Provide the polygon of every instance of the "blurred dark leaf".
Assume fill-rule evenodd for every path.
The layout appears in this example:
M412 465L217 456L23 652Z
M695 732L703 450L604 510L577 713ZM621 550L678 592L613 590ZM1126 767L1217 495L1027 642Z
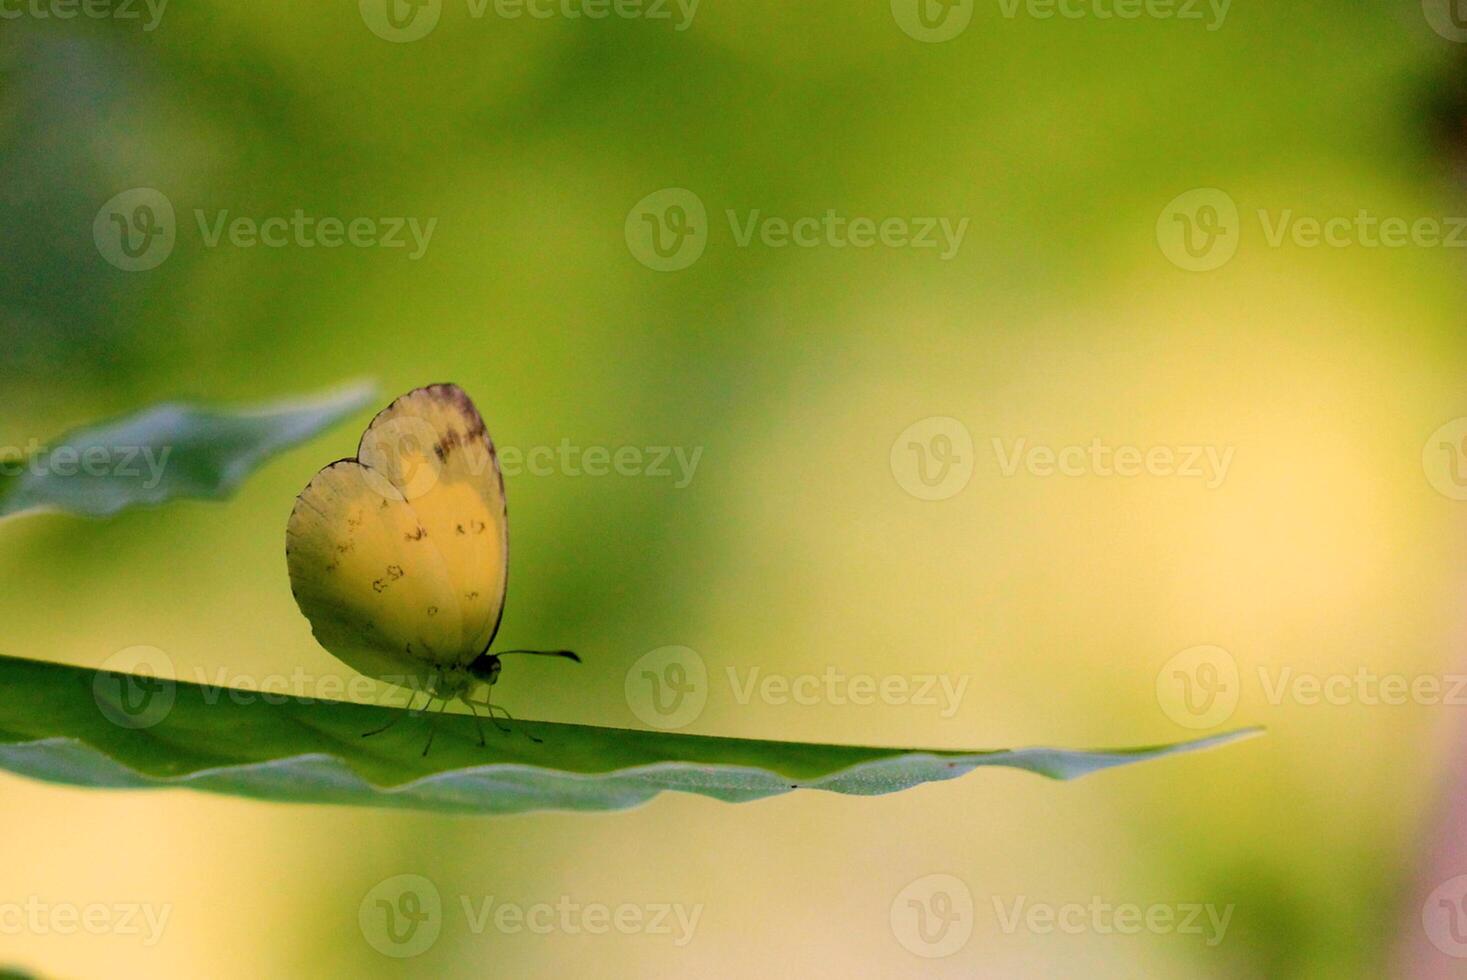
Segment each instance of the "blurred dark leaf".
M131 506L155 505L178 498L223 499L232 494L246 477L268 458L302 442L370 405L376 396L374 385L361 384L326 395L234 411L220 411L170 404L157 406L127 417L69 433L37 449L22 449L22 454L0 459L0 518L35 511L62 511L105 518Z

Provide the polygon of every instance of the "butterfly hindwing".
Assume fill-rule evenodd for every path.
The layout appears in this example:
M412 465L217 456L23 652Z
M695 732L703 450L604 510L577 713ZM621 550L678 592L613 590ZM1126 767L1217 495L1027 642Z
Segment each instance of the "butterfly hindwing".
M418 684L437 666L462 667L490 645L502 614L507 578L508 541L504 491L493 446L473 402L455 385L435 385L402 395L372 421L359 446L357 459L342 461L322 470L299 497L288 528L288 559L293 590L321 645L362 673L399 684L406 673Z

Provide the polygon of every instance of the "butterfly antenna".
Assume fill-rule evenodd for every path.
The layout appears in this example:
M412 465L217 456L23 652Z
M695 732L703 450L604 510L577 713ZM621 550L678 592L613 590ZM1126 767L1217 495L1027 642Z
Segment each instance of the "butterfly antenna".
M574 651L564 650L545 651L533 650L511 650L507 651L499 651L495 656L502 656L512 654L521 654L568 659L577 663L582 663L581 659Z
M415 689L411 693L404 713L394 713L393 716L387 723L376 729L362 733L361 737L367 737L380 734L390 728L406 714L412 713L412 704L418 694Z

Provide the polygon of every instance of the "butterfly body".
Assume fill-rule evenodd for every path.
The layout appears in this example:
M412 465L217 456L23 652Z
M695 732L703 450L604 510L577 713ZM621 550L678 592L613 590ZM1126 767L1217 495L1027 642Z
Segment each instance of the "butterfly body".
M321 646L361 673L441 700L469 700L475 686L493 687L502 665L489 651L502 620L508 573L508 521L503 482L494 445L474 402L457 385L441 384L418 389L400 397L375 417L363 435L355 458L338 460L319 471L298 498L287 527L287 555L292 591ZM552 655L578 659L562 650Z

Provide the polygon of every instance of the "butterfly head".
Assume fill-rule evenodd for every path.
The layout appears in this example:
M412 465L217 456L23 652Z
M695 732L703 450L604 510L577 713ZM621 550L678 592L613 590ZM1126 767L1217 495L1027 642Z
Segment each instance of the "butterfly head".
M501 671L502 665L498 656L486 652L479 655L467 665L467 672L475 679L491 686L496 683Z

